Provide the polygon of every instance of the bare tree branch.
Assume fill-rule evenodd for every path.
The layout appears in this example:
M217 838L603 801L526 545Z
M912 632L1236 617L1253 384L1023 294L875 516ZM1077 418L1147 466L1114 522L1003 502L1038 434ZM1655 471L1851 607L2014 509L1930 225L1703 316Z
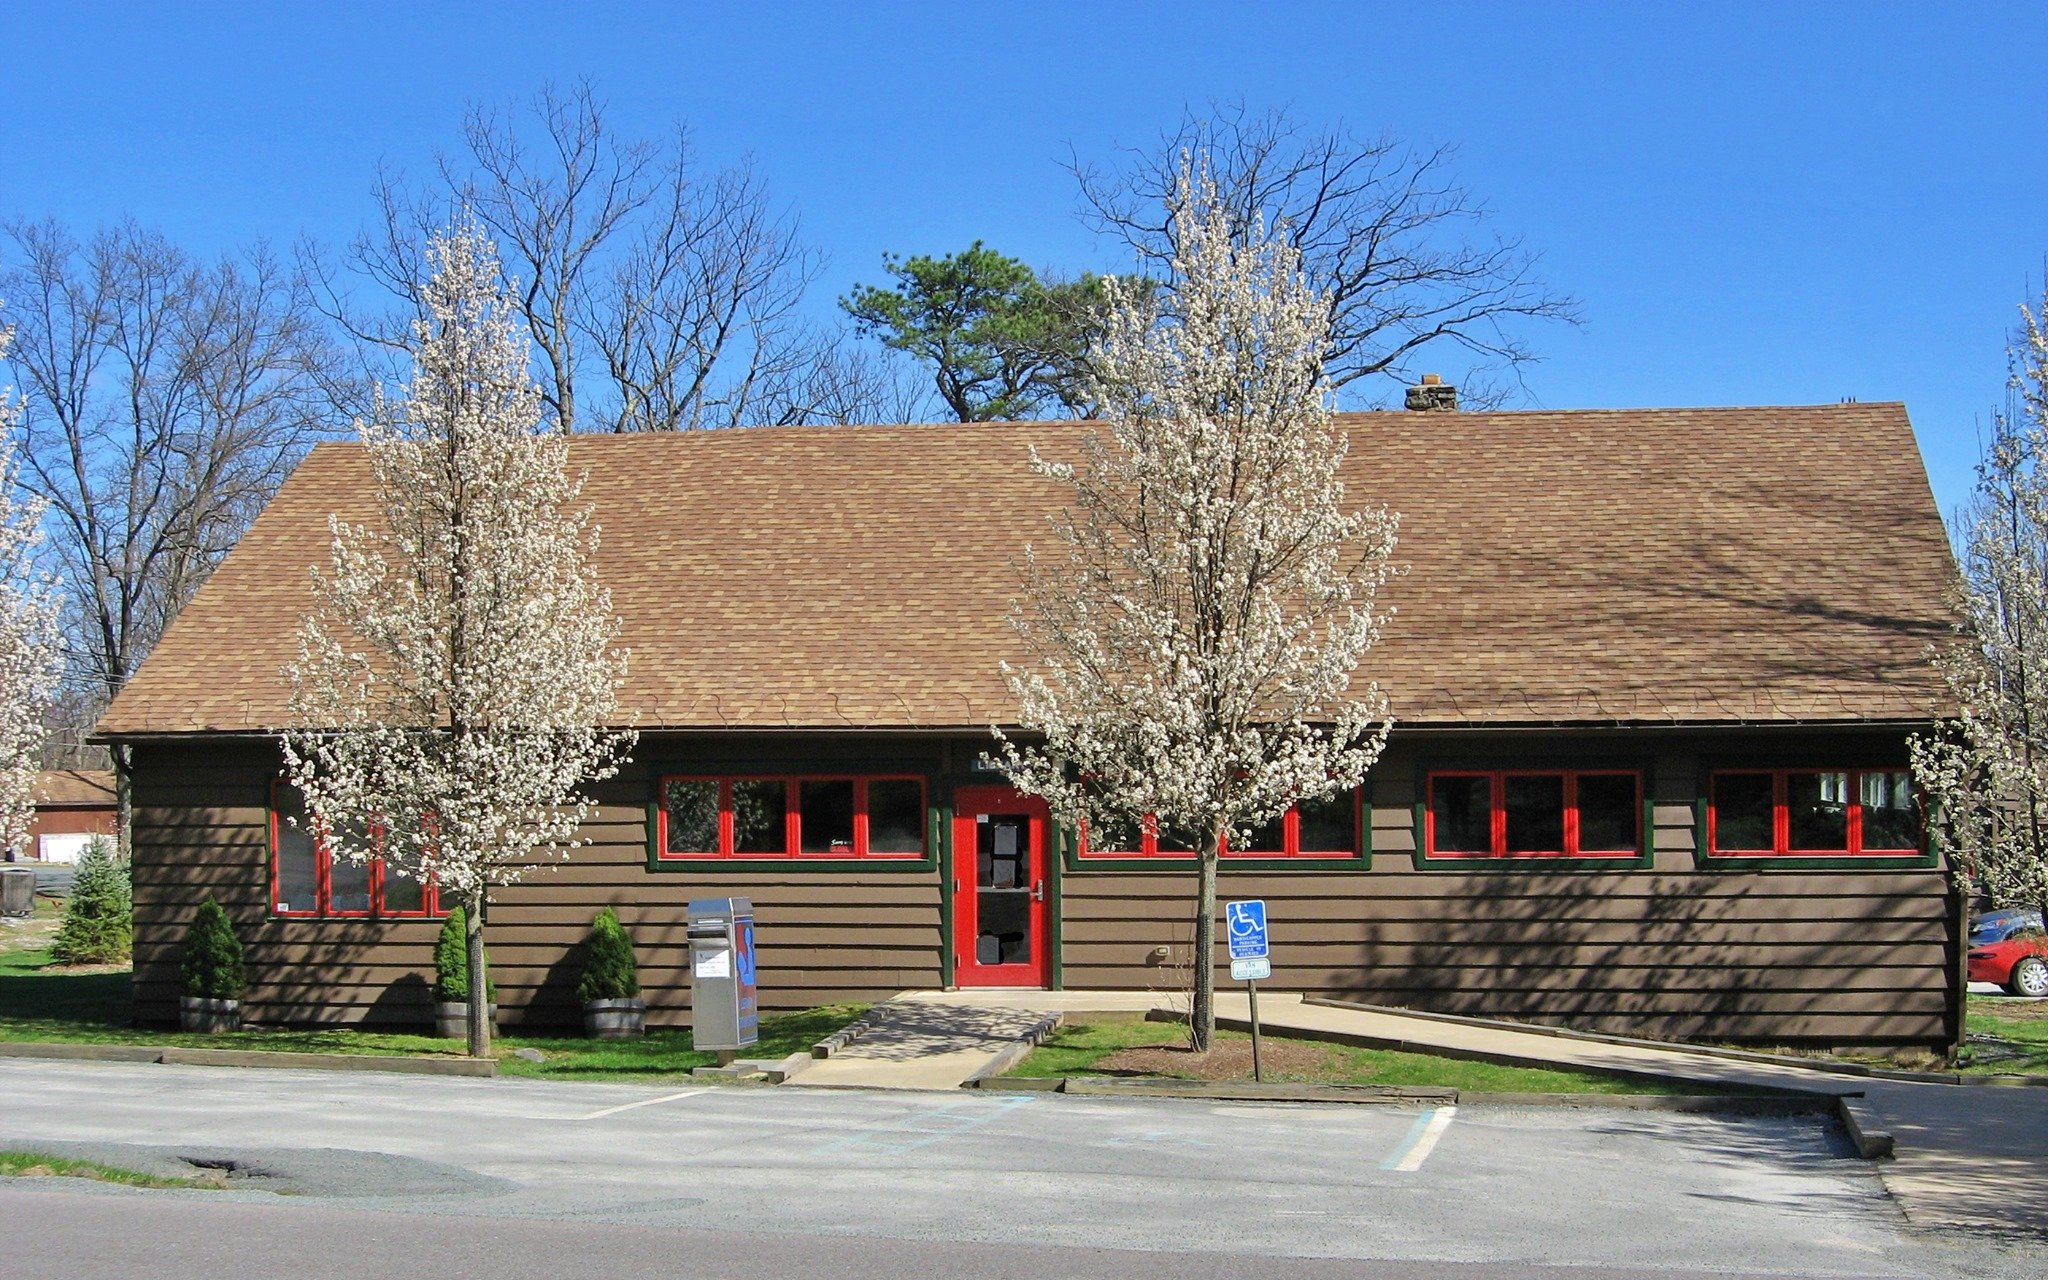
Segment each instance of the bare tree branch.
M819 256L802 246L794 217L778 210L751 164L702 172L683 128L661 141L623 137L611 127L592 86L585 81L565 90L547 86L524 104L466 112L460 151L438 157L433 181L423 186L383 169L374 187L378 218L334 262L311 250L300 253L305 277L387 387L398 380L392 358L410 342L425 277L420 247L466 212L487 229L499 251L537 354L536 377L550 419L569 430L671 430L783 421L807 412L782 394L806 383L805 368L822 350L796 319L796 307L821 268ZM374 303L358 300L354 286L365 286Z
M1206 116L1190 111L1151 148L1125 148L1116 163L1103 168L1071 155L1067 167L1081 187L1084 222L1130 246L1147 274L1163 277L1174 234L1170 195L1185 157L1212 171L1238 243L1251 243L1261 220L1300 254L1312 285L1328 296L1331 315L1328 372L1335 386L1365 388L1373 378L1408 384L1423 353L1442 360L1448 347L1461 349L1473 365L1459 380L1497 388L1538 357L1521 336L1525 320L1578 322L1577 301L1547 288L1536 274L1536 258L1516 239L1486 234L1487 210L1450 174L1451 148L1413 148L1388 135L1361 139L1341 127L1312 131L1281 109L1257 114L1241 102L1213 105Z

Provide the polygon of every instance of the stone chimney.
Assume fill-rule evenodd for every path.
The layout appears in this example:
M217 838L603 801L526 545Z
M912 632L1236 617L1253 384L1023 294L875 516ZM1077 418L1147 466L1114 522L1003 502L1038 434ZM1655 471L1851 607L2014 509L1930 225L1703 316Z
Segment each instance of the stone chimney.
M1406 389L1405 408L1410 411L1457 411L1459 407L1456 387L1444 384L1440 374L1424 373L1419 384Z

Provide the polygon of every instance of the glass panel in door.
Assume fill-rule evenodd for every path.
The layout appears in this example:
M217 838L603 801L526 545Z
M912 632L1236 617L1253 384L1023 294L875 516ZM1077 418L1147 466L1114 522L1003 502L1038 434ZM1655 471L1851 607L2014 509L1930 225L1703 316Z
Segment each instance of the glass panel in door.
M975 960L978 965L1029 965L1035 962L1031 924L1033 885L1029 814L986 814L978 819Z

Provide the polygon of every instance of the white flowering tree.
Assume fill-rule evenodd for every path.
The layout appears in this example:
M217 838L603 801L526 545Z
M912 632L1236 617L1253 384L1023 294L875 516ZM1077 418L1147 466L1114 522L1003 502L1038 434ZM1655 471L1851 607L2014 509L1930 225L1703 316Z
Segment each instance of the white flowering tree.
M1190 1010L1192 1047L1205 1052L1212 1039L1217 863L1226 839L1246 846L1252 831L1294 805L1359 785L1383 749L1390 724L1384 697L1358 670L1386 615L1373 601L1389 575L1397 518L1383 507L1353 507L1338 476L1348 440L1332 420L1326 375L1330 307L1304 279L1298 252L1264 229L1239 240L1204 170L1184 166L1167 223L1172 229L1171 273L1162 290L1108 280L1109 319L1091 361L1103 423L1084 438L1078 461L1032 458L1035 471L1070 487L1070 503L1053 519L1054 551L1026 550L1026 594L1012 618L1036 661L1005 672L1026 730L1043 741L1004 741L1004 770L1020 789L1044 797L1063 820L1125 830L1147 822L1194 845L1198 870Z
M17 857L26 850L34 814L36 784L48 712L63 672L63 651L56 583L37 561L45 503L26 495L20 483L15 434L20 407L6 392L0 390L0 857ZM13 333L0 328L0 357L4 357Z
M1957 598L1960 620L1956 640L1936 655L1955 706L1952 720L1912 742L1913 763L1939 842L1965 883L1988 894L1997 905L2048 906L2048 328L2048 298L2039 313L2022 307L2022 323L2013 348L2013 406L1996 420L1973 498L1957 529L1963 568Z
M514 883L542 860L566 858L592 808L585 784L613 775L634 738L611 727L627 655L615 646L619 622L590 565L598 534L579 502L582 480L569 472L566 438L542 427L541 400L528 372L528 344L490 240L465 224L428 244L432 273L414 334L414 369L405 398L358 427L370 466L378 520L361 525L332 524L332 565L314 575L315 604L302 621L299 658L290 668L294 728L284 736L288 769L310 815L339 855L360 861L372 856L466 906L470 982L469 1052L485 1057L490 1043L483 931L490 890Z

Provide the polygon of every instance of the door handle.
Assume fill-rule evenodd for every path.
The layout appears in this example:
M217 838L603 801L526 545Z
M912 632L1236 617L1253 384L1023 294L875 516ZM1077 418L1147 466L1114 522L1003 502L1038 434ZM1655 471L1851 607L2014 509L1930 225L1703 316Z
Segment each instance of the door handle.
M1044 890L1044 883L1043 879L1039 879L1034 882L1032 893L1032 898L1034 901L1043 902L1045 897Z

